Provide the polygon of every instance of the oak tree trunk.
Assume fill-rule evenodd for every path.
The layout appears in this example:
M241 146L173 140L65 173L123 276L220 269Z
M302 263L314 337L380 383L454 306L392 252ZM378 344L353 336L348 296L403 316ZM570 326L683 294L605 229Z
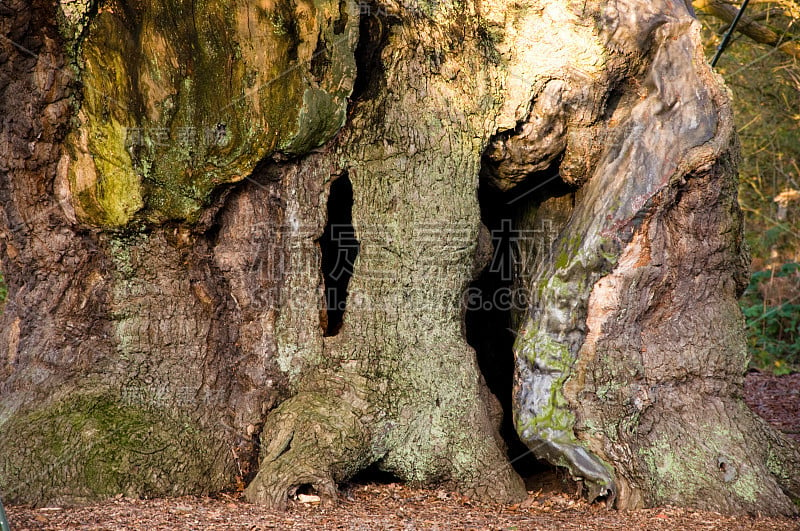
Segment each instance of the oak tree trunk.
M517 232L550 226L553 240L520 240L513 285L531 296L518 314L512 413L519 437L535 455L567 468L587 485L589 495L624 508L673 504L731 512L793 513L798 492L799 450L748 411L741 398L746 356L738 302L747 271L735 185L737 149L727 94L700 54L697 24L684 1L433 3L300 1L260 2L116 0L58 3L17 0L2 6L2 154L0 260L10 290L0 323L0 497L9 502L76 503L116 495L153 496L208 492L247 484L248 499L279 508L304 485L333 501L338 483L373 465L416 484L446 484L475 496L510 502L526 494L499 435L500 404L487 387L465 329L465 291L495 265L483 200L493 193L506 203L493 205Z

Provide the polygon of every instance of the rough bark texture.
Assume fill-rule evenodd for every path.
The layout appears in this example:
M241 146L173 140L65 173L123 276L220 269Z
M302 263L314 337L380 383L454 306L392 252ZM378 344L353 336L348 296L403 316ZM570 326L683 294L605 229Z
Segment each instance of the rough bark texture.
M195 228L174 224L108 233L75 221L56 177L77 86L51 4L18 2L3 7L3 171L2 187L3 221L3 267L10 289L0 328L3 346L0 473L4 500L42 503L49 501L75 502L122 493L147 496L214 491L245 479L256 444L253 436L267 411L283 396L285 379L274 361L274 341L265 334L270 322L269 303L280 277L254 267L254 257L282 254L269 246L280 223L280 210L271 206L279 183L251 184L229 197L228 206L220 218L266 223L268 228L248 238L234 224L227 228L238 234L216 246L217 230L208 230L209 221Z
M664 191L653 204L654 214L645 221L623 253L614 272L597 282L590 297L587 321L589 332L581 350L573 380L567 384L567 398L575 405L578 419L576 430L598 454L614 464L620 492L619 506L632 507L672 504L681 499L693 499L693 506L731 512L793 512L790 496L796 499L798 491L796 468L799 454L787 438L769 428L744 405L742 398L743 373L748 362L744 342L735 324L741 320L736 298L746 285L748 271L740 247L741 216L735 201L729 161L722 159L706 172L689 176L684 183Z
M365 90L376 96L354 105L352 122L328 157L339 162L353 189L352 222L360 243L341 332L320 342L308 339L320 333L310 305L304 313L281 315L279 341L287 352L295 352L298 343L305 346L291 361L305 364L298 372L298 394L269 417L281 427L291 424L291 449L276 458L265 454L259 474L247 490L249 498L261 503L281 505L297 484L312 483L321 493L332 494L332 483L372 462L406 480L422 484L448 482L473 495L510 500L524 495L523 484L506 460L488 409L492 406L473 355L463 336L460 296L471 277L480 218L475 190L485 135L480 132L487 112L486 83L479 69L481 58L471 27L455 28L446 21L453 13L441 12L406 25L394 25L386 30L381 74L376 71ZM319 437L310 426L330 425L327 409L341 410L335 429L347 431L335 439ZM288 281L307 293L293 296L295 300L313 300L318 286L304 278L290 277ZM309 239L322 233L321 221L315 212L300 218L301 225L315 227ZM458 64L446 53L460 47ZM272 431L265 431L264 444L272 444ZM455 82L459 75L470 79L471 83ZM354 419L342 427L340 419ZM398 94L389 87L404 87Z
M740 224L733 183L735 153L728 100L699 53L696 25L683 1L578 2L369 4L359 14L352 3L188 3L13 2L3 6L2 77L2 267L10 289L0 326L0 494L10 502L76 502L120 493L150 496L210 491L249 481L248 498L278 508L304 484L333 500L337 483L373 464L415 484L447 483L475 496L511 501L524 494L523 483L509 465L497 432L498 404L486 387L463 329L462 293L487 259L477 193L480 176L504 190L535 186L556 168L571 196L533 202L519 225L550 219L560 234L551 248L530 248L536 259L517 281L538 294L519 334L514 408L520 437L533 451L585 479L593 496L616 497L621 507L667 503L740 511L792 512L786 493L796 498L798 451L748 414L740 397L744 353L736 298L744 272ZM321 240L341 182L352 186L352 205L345 199L358 247L340 326L326 307ZM686 455L667 452L665 445L677 438L688 440ZM690 404L700 400L718 406L701 417Z

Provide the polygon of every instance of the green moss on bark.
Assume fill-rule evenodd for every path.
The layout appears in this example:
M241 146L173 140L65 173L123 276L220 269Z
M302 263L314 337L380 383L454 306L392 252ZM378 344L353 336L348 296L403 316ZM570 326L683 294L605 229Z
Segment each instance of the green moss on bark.
M229 478L215 452L225 450L200 431L192 421L149 404L130 401L111 393L73 395L62 401L56 401L39 409L13 416L3 424L0 437L0 484L4 501L15 502L56 501L60 503L81 503L122 494L130 496L160 496L207 492L224 486Z

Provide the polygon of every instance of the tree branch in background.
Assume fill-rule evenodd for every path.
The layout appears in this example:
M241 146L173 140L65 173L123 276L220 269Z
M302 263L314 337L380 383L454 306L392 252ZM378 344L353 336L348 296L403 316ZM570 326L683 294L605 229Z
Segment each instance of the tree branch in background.
M755 13L750 13L748 18L753 21L762 21L767 20L771 18L781 16L787 13L785 9L779 8L774 8ZM730 26L730 24L726 24L722 26L717 31L718 34L724 34Z
M744 14L735 30L747 36L756 42L774 47L785 53L794 57L800 57L800 43L762 24L756 22L757 15L749 16ZM738 8L727 2L720 0L694 0L693 5L696 9L730 24L738 13Z

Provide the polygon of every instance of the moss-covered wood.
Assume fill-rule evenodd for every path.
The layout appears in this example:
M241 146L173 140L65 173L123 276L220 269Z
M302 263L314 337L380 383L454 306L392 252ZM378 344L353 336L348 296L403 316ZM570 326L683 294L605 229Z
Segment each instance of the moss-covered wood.
M5 453L0 474L4 482L4 497L8 500L24 500L36 504L52 503L70 505L85 503L100 498L109 498L121 494L133 497L146 497L216 492L227 486L234 471L225 469L234 465L224 454L229 451L221 438L215 438L212 431L202 429L190 415L171 415L157 405L144 400L145 394L134 396L130 391L121 395L114 390L106 390L105 394L83 394L79 391L43 404L32 411L16 415L3 425L0 444ZM26 463L42 463L43 467L33 471Z
M261 3L257 2L183 1L153 2L136 0L105 2L85 7L86 28L74 38L75 60L81 87L73 131L67 138L61 169L78 219L93 225L122 228L136 218L158 223L167 220L196 220L219 185L245 179L262 159L278 151L297 156L323 144L344 124L347 99L356 74L353 50L358 37L356 9L352 3L335 1ZM65 20L78 19L73 2L64 5Z

